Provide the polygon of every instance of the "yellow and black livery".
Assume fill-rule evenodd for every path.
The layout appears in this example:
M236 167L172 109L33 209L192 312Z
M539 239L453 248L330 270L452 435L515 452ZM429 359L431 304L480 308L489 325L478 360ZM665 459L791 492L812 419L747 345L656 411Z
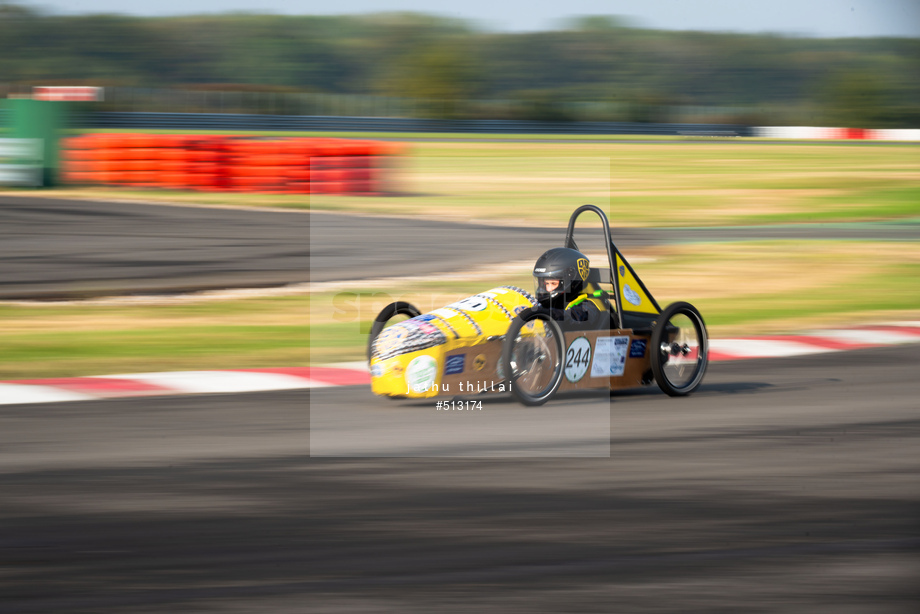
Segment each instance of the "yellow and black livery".
M621 389L655 383L670 396L683 396L699 388L708 363L708 337L702 317L692 305L681 301L662 309L613 242L606 214L595 205L582 205L570 217L563 246L546 251L534 265L535 295L514 286L499 286L425 314L403 301L386 306L374 322L368 345L368 357L372 378L372 389L376 394L393 397L416 398L486 392L509 392L525 405L541 405L560 392L587 389ZM594 212L602 221L608 268L593 267L574 241L575 221L584 212ZM579 309L602 315L587 320L578 318ZM387 327L397 314L410 318Z

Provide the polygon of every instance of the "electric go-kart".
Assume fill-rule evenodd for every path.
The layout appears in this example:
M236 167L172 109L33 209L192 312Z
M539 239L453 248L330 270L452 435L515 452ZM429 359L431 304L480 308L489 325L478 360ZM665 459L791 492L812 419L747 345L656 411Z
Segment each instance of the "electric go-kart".
M509 392L524 405L541 405L560 392L596 389L618 390L655 383L670 396L685 396L700 387L708 362L708 335L700 312L687 302L673 303L663 311L612 241L607 215L595 205L585 205L572 212L563 245L569 250L577 250L573 232L578 215L588 210L597 214L602 221L609 268L590 268L587 258L579 258L573 280L581 294L559 311L521 288L506 286L493 288L424 314L407 302L398 301L385 306L372 325L367 349L373 393L383 396L416 399L445 395L467 396L485 392ZM578 307L589 307L595 315L591 324L569 317ZM536 278L543 267L535 267ZM393 323L399 317L410 318Z

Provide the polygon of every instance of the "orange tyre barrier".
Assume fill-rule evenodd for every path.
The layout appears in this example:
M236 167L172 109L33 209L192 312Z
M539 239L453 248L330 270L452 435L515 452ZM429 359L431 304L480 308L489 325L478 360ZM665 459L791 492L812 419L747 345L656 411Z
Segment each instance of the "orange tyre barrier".
M382 158L401 154L402 149L393 144L372 141L324 138L259 138L236 136L124 134L90 134L64 139L62 143L62 178L69 183L118 185L135 187L216 191L225 190L271 193L326 194L356 194L365 195L379 193L386 165L381 163Z

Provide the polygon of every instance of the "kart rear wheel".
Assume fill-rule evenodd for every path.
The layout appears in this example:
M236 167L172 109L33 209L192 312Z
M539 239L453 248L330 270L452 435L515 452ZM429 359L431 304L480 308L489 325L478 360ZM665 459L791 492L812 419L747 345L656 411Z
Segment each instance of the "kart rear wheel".
M662 391L671 396L684 396L693 392L699 387L708 364L708 334L702 317L697 309L687 302L679 302L670 305L661 313L653 330L650 342L651 348L651 365L655 379Z
M513 397L524 405L531 406L539 406L549 400L558 390L563 374L564 337L559 325L545 312L526 310L513 320L505 337L502 354L502 366L508 377L509 388Z
M405 316L412 318L422 314L414 305L409 303L400 301L396 301L384 307L376 317L371 329L368 341L367 350L367 358L369 362L372 356L374 343L376 339L392 319L398 316Z

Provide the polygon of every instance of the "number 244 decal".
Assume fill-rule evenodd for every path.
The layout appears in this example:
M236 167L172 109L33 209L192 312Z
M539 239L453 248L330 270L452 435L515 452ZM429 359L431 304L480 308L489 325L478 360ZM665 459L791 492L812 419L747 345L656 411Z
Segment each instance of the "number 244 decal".
M570 347L567 354L566 368L578 368L582 366L587 366L590 358L590 350L577 349Z
M565 376L571 382L576 382L583 378L587 371L590 363L591 355L591 349L590 342L583 337L579 337L570 344L566 352L565 365Z

